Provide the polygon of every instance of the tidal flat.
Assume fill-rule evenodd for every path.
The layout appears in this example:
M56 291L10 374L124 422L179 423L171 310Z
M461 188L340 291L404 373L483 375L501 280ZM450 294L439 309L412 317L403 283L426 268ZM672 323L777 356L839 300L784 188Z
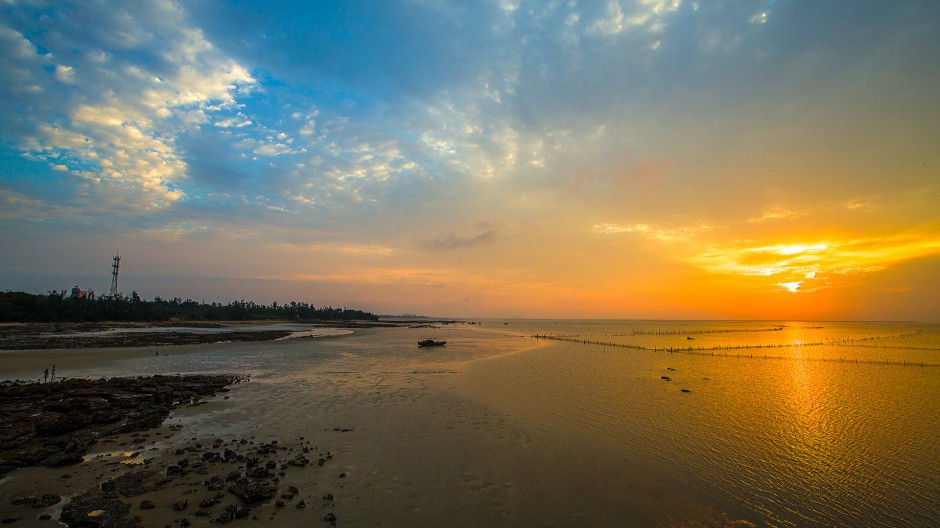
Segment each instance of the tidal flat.
M252 377L200 405L175 408L158 428L98 441L79 465L15 469L0 483L0 511L23 526L47 526L41 515L60 518L68 501L121 476L137 474L146 493L116 499L127 507L126 518L140 526L203 525L231 512L232 522L352 526L839 526L933 526L940 523L938 440L931 432L940 417L937 327L910 324L686 322L488 321L483 324L427 328L363 328L337 338L215 344L135 349L29 351L36 366L17 361L25 352L0 352L4 378L35 377L37 365L57 363L61 376L85 378L155 374L240 372ZM230 488L239 480L277 483L247 503ZM769 352L767 359L708 353L709 349L734 350L738 345ZM419 348L417 342L428 337L448 341L445 347ZM42 495L59 494L59 504L42 506ZM40 506L12 503L32 495ZM687 353L692 342L706 353ZM148 487L170 478L157 490Z

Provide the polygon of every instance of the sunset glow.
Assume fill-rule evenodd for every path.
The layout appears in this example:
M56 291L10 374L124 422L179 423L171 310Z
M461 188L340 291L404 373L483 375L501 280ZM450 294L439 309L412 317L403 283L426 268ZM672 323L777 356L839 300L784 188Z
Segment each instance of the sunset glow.
M11 2L0 8L0 138L0 289L39 292L76 286L106 293L113 253L122 254L122 287L146 298L177 296L209 301L298 301L358 308L385 314L410 313L463 317L773 318L937 320L940 312L940 49L940 12L933 3L767 2L724 5L686 1L456 2L274 3L247 7L231 1L164 2Z

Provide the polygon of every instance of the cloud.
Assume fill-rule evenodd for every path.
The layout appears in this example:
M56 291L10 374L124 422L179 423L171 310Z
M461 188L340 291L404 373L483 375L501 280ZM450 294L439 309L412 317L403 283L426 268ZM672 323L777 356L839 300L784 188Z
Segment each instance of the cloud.
M889 236L842 240L816 241L809 243L787 243L767 245L736 245L714 246L687 261L708 272L745 277L779 277L785 280L776 284L794 292L809 280L821 286L829 279L837 276L864 275L874 273L911 260L940 254L940 236L931 232L918 233L906 233Z
M488 229L475 235L469 236L459 236L453 233L447 234L434 239L425 241L422 245L424 248L436 250L452 250L473 247L491 243L498 238L499 232L494 229Z
M690 240L701 234L713 231L715 227L702 223L686 226L669 227L665 226L655 226L641 223L633 224L623 224L602 223L592 226L592 232L605 235L628 234L638 234L646 238L666 242L676 242Z
M30 158L69 168L84 207L95 209L111 207L140 212L169 206L187 196L182 184L187 175L187 166L177 146L177 137L189 127L200 125L207 115L233 106L237 95L251 89L256 82L244 67L219 54L174 2L136 4L115 10L104 4L62 2L33 8L22 4L13 8L22 33L7 27L0 29L0 38L16 41L15 61L3 62L4 75L15 71L22 79L13 85L14 91L26 84L34 86L23 108L4 107L2 117L24 123L18 147ZM67 83L74 88L64 92L56 83ZM75 31L84 23L92 31Z
M46 201L28 196L10 189L0 188L0 220L10 221L26 218L39 223L43 222L43 219L51 217L69 217L74 220L81 219L82 211L79 209L53 204Z

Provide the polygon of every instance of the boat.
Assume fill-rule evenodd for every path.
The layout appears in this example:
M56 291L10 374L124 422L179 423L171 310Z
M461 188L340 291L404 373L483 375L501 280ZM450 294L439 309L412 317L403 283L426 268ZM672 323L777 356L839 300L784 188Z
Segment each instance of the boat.
M419 347L436 346L442 346L446 344L446 341L440 341L432 339L424 339L426 340L419 341L418 344Z

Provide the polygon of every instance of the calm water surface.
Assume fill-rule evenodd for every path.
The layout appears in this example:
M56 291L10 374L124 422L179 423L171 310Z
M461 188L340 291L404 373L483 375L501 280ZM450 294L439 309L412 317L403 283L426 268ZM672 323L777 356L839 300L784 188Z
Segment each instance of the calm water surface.
M766 526L940 526L940 442L934 428L940 421L940 366L940 342L937 326L873 323L760 323L513 321L509 326L530 333L567 339L532 353L541 359L512 374L520 397L536 394L529 404L618 448L626 458L668 475L726 513Z

